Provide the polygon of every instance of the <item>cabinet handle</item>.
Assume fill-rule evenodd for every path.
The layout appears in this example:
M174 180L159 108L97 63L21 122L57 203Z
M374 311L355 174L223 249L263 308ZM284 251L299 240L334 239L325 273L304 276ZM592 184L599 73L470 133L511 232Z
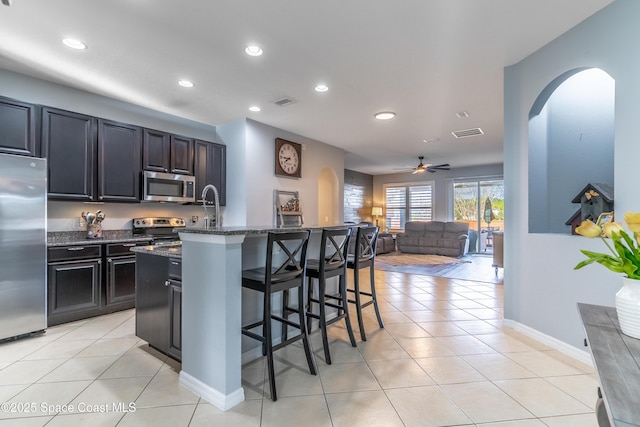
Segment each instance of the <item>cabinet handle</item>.
M171 261L171 264L175 266L180 265L180 263L175 261Z
M136 243L126 243L121 245L124 247L131 247L136 246Z
M165 287L168 287L170 285L170 281L166 280L168 281L165 281Z
M68 250L66 251L81 251L85 249L85 247L71 247L66 249Z
M106 260L108 261L107 262L110 264L111 264L113 260L110 258Z
M99 259L97 262L98 265L101 265L102 263L101 259L100 261Z

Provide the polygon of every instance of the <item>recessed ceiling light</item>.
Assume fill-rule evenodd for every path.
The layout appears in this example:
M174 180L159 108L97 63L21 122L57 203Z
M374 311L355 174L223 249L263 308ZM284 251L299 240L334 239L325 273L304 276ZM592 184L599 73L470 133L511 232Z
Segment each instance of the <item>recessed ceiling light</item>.
M64 38L62 41L65 45L69 47L74 49L81 50L87 49L87 45L81 41L76 39L70 38Z
M424 143L434 143L439 141L439 138L435 137L434 138L430 138L426 139L423 140Z
M264 53L261 47L257 45L248 45L245 49L245 51L248 55L253 56L260 56Z
M469 117L469 115L467 111L459 111L461 112L457 112L456 115L459 118L464 118Z
M195 85L192 81L188 80L179 80L178 83L181 86L187 88L191 88L195 86Z
M250 111L255 112L260 112L261 110L262 109L258 106L250 106L249 109Z
M379 120L388 120L394 118L396 114L393 112L379 112L375 114L374 117Z
M324 92L328 91L329 87L325 84L319 84L315 86L315 91L320 92Z

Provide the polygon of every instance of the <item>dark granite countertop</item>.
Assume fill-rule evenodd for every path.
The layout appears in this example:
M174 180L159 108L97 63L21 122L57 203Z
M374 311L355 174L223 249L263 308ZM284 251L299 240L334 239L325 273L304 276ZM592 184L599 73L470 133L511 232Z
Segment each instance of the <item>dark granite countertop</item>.
M184 229L174 229L182 233L200 234L219 235L229 235L252 234L266 234L272 231L278 231L282 232L291 231L310 230L326 228L342 228L352 226L342 224L340 225L326 226L309 226L305 225L299 226L285 226L281 227L271 226L248 226L226 227L222 227L218 229L214 228L204 228L192 227Z
M182 254L182 247L181 243L175 243L173 244L157 245L139 246L131 248L132 252L149 254L167 257L181 258Z
M47 246L50 247L74 245L90 245L108 243L135 242L149 242L151 239L147 236L134 236L131 230L103 230L103 237L99 239L88 239L86 231L74 231L52 232L47 233Z

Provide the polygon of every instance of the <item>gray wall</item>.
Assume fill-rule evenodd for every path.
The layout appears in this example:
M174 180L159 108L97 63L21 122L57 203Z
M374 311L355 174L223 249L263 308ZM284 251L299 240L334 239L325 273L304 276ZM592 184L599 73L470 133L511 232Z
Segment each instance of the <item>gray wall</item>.
M559 234L533 234L528 231L529 196L528 191L528 137L528 115L537 98L549 83L566 72L585 67L598 67L615 79L615 200L616 216L619 220L625 211L640 211L636 179L630 179L637 171L637 160L640 153L637 132L640 109L640 55L635 54L640 34L637 18L640 14L640 2L633 0L617 0L609 6L535 53L505 70L505 140L504 144L505 166L505 225L504 272L505 318L576 348L581 348L584 334L575 304L581 302L613 306L615 293L621 286L621 277L598 265L590 266L576 272L573 267L584 258L579 249L603 252L607 250L600 240Z
M331 203L336 214L329 225L343 223L343 182L344 154L343 150L321 142L249 119L243 119L216 127L219 140L227 146L227 182L232 203L228 202L225 225L251 225L256 226L271 225L275 224L274 190L298 191L306 225L320 225L318 212ZM274 169L275 160L274 155L276 137L302 144L302 175L300 179L276 176ZM330 201L318 190L328 170L333 177L332 183L335 193Z
M564 224L581 206L570 202L588 183L603 183L614 187L614 97L615 85L612 79L600 70L590 69L571 76L550 95L539 116L533 117L529 124L529 215L531 232L570 233L570 227Z

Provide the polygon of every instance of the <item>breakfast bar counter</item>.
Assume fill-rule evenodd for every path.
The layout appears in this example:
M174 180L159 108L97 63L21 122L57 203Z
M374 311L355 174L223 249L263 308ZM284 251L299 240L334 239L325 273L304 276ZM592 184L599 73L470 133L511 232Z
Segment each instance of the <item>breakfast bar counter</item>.
M242 316L242 270L264 265L265 259L266 236L269 231L319 230L323 227L302 227L280 228L266 226L248 227L222 227L218 229L191 228L180 230L180 237L182 241L182 369L180 375L181 384L222 410L228 410L244 400L244 391L241 384L242 346L241 330ZM310 253L314 253L313 240L319 241L320 233L313 233L309 246Z

